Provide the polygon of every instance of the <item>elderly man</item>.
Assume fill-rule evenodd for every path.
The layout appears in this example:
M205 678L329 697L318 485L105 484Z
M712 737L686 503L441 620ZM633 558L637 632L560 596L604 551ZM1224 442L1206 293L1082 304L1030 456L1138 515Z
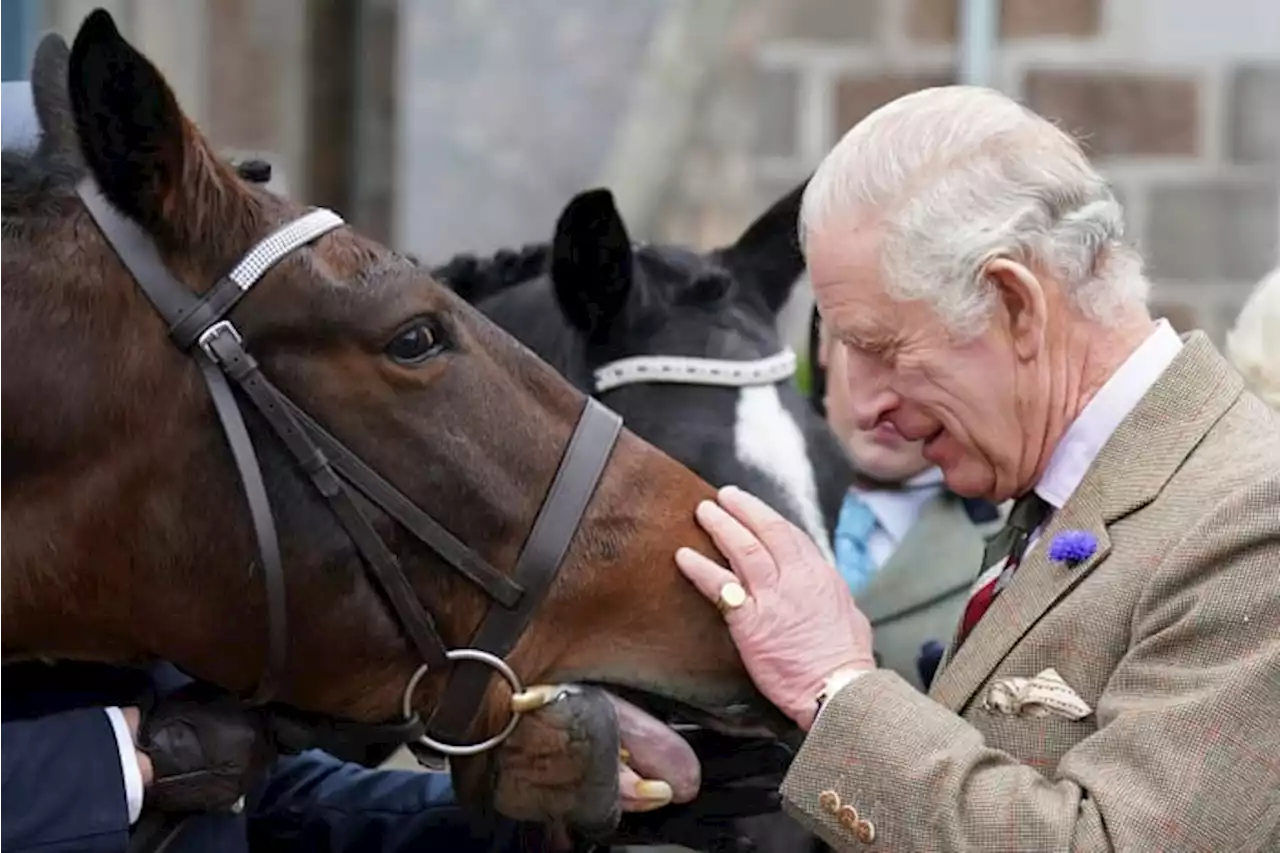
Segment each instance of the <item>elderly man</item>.
M787 810L839 850L953 851L1280 850L1280 424L1280 418L1251 392L1201 332L1180 336L1148 315L1141 259L1123 239L1121 207L1075 143L1053 125L994 91L951 86L918 92L886 105L851 130L821 164L807 190L799 223L819 308L839 340L858 421L865 429L884 421L916 440L955 492L998 502L1015 498L1006 527L988 545L962 618L927 697L873 663L870 628L835 572L797 530L751 496L730 487L698 509L700 520L728 558L728 568L684 548L676 560L694 584L720 607L758 687L809 733L781 789Z

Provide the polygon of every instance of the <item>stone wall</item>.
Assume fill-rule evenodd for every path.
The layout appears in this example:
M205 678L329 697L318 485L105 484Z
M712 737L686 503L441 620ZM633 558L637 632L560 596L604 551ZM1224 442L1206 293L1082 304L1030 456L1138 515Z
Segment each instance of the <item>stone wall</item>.
M1157 310L1185 326L1194 323L1218 339L1253 284L1278 261L1280 182L1280 5L1268 0L1217 0L1210 4L1176 0L1003 0L995 85L1075 133L1112 181L1128 213L1131 232L1149 259ZM684 176L654 225L660 234L710 245L733 233L814 167L840 135L878 105L918 88L955 82L956 0L759 0L742 6L739 39L705 96L704 121L694 132L683 162ZM800 292L787 320L794 340L801 342L808 295Z

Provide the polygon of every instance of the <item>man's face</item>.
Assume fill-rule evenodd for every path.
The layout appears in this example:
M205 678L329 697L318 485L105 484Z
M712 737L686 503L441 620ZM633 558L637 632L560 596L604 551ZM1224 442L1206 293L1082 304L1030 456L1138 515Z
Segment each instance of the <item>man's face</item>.
M856 468L873 479L890 484L906 481L930 467L930 463L922 455L923 441L909 441L887 420L870 429L861 429L855 422L845 348L824 328L819 348L819 363L827 372L825 404L828 423L839 439Z
M830 228L811 236L808 246L809 269L821 315L843 352L836 359L847 400L844 408L856 429L881 436L880 426L889 425L906 440L920 442L923 459L941 468L949 488L962 495L1002 501L1022 491L1035 472L1040 445L1027 439L1045 418L1044 378L1037 379L1038 362L1015 351L1009 310L1001 302L982 336L962 344L954 341L932 307L922 302L896 302L886 294L879 267L879 234L873 228Z

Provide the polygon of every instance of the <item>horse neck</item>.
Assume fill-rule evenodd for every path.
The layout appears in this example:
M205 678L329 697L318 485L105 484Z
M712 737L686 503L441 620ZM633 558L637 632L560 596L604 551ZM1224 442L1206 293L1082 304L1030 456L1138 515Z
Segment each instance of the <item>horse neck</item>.
M198 374L168 342L162 324L129 280L101 271L115 269L105 244L84 244L82 225L66 215L46 223L11 222L7 213L4 253L4 356L8 365L4 385L3 647L5 658L35 656L126 662L147 657L158 637L190 633L206 616L212 623L233 613L233 601L215 577L198 586L202 599L194 603L181 597L182 582L203 571L197 556L235 553L238 543L205 531L191 519L209 518L213 506L237 506L232 474L220 481L209 476L207 457L218 454L192 422L203 414ZM195 482L208 506L195 514L179 508L183 482Z

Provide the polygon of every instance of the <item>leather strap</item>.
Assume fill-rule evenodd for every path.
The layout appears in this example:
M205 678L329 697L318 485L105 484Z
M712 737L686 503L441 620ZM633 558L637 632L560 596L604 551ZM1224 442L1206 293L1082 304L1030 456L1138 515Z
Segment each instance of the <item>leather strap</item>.
M398 490L365 464L300 408L286 397L282 399L344 479L357 488L371 501L392 517L457 571L506 608L516 606L524 592L523 587L492 566L409 500Z
M252 401L331 507L365 559L368 572L401 622L412 644L424 661L434 667L448 665L447 648L431 616L426 612L397 560L373 528L371 522L354 501L348 487L341 481L326 457L294 416L283 395L263 376L255 359L244 349L238 336L228 327L215 327L203 342L222 367Z
M249 508L261 559L268 607L267 650L263 670L250 702L267 703L278 687L278 679L285 666L287 650L287 604L283 568L273 515L256 454L237 402L223 372L208 357L198 356L201 371L234 458ZM91 180L87 179L78 184L77 192L103 235L162 318L173 325L191 314L197 298L172 276L149 235L127 217L116 212Z
M589 396L583 411L514 570L514 580L527 591L517 608L505 610L492 607L471 640L471 645L503 658L511 651L549 589L605 469L622 426L622 418ZM493 671L488 667L463 661L455 667L443 696L427 726L433 737L448 742L460 742L481 705Z
M282 562L273 514L256 453L238 404L224 373L208 357L200 356L199 361L201 371L223 427L224 434L232 452L249 507L257 541L265 590L268 616L268 638L266 658L255 692L249 700L251 704L265 704L276 694L286 662L288 629L286 589Z
M170 327L170 335L181 350L189 350L206 330L226 315L247 292L231 279L223 277L179 319Z

